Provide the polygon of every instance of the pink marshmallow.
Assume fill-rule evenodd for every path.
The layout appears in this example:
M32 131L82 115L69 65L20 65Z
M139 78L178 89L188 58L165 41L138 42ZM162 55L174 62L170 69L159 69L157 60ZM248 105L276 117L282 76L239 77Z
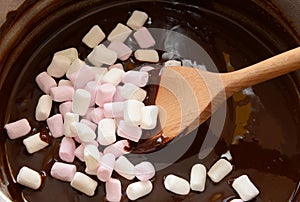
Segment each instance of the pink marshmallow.
M100 123L98 122L104 118L104 113L102 108L98 107L96 108L90 108L87 113L85 117L86 119L91 121L97 124Z
M116 157L114 158L119 158L117 157L130 153L125 149L129 148L129 144L128 140L121 140L119 141L118 141L111 145L106 147L103 152L105 154L111 153L112 154Z
M71 182L77 170L75 165L58 162L55 162L52 167L50 173L53 178L63 181Z
M11 139L15 139L26 135L31 131L31 127L27 119L25 118L24 118L17 121L6 124L4 127L6 130L9 138Z
M68 112L72 112L72 101L69 101L65 102L59 105L59 110L60 114L64 117L64 115Z
M74 92L74 88L70 86L57 86L59 87L54 87L50 89L50 96L51 96L53 101L59 102L63 102L72 100Z
M142 129L140 127L136 126L130 125L123 120L122 119L119 123L117 132L118 136L125 138L132 141L137 142L140 140L142 133Z
M80 161L84 162L85 161L84 158L84 145L82 144L80 145L75 149L74 154Z
M126 45L122 42L118 41L112 41L108 47L107 48L117 53L117 57L122 61L124 61L128 59L132 53L132 50Z
M109 71L110 70L114 68L116 68L124 71L123 65L121 63L118 63L114 64L108 67Z
M118 202L116 201L121 201L122 195L122 191L121 182L117 179L112 178L106 182L105 185L106 193L106 197L107 201Z
M142 181L146 181L149 180L154 177L155 173L155 169L153 165L149 162L145 162L147 161L143 162L142 162L136 165L134 169L135 176L140 180Z
M133 35L138 44L141 48L149 48L155 45L155 41L148 29L144 27L143 27L139 29L133 34Z
M116 91L113 98L113 102L118 102L127 100L121 95L122 87L123 86L117 86L116 89Z
M123 117L124 111L124 102L113 102L111 103L105 103L103 107L104 115L107 118L112 118Z
M50 90L52 87L56 87L57 85L56 81L45 71L41 73L35 78L35 80L41 90L45 93L49 95L50 91Z
M82 123L88 126L89 127L94 131L96 131L97 126L98 125L86 119L82 119L81 118L80 123Z
M115 94L116 88L113 84L107 83L101 85L97 88L96 97L95 101L98 106L103 107L104 102L105 103L112 102L114 94Z
M100 163L100 165L97 171L97 176L99 180L104 182L108 181L111 177L113 170L115 162L115 156L113 154L109 153L102 155L102 157Z
M142 67L141 67L139 71L142 72L148 72L156 68L152 67L153 66L144 66Z
M64 137L61 142L61 143L59 151L59 157L64 161L69 162L73 162L75 157L75 155L74 153L76 148L75 143L73 139L69 137Z
M52 117L48 118L46 122L47 122L48 127L53 137L58 138L58 137L62 137L63 135L63 118L61 114L58 114L54 115Z
M92 68L93 67L87 66L89 65L85 65L82 67L77 71L71 74L70 79L73 84L75 89L84 88L88 82L93 81L95 78L95 74Z
M147 84L149 76L150 75L146 72L132 71L128 71L123 75L122 82L125 83L131 83L139 87L143 87Z
M91 81L87 83L85 87L85 91L86 89L91 95L91 97L90 106L94 106L95 104L96 90L99 84L99 82L97 81Z

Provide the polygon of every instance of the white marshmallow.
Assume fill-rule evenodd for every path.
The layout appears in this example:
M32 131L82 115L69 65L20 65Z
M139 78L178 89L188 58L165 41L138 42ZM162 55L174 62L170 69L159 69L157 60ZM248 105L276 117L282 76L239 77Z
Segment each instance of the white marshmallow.
M115 136L116 131L116 127L115 120L113 119L107 118L103 118L105 119L100 120L98 124L98 139L97 139L100 144L101 145L105 145L103 146L109 145L115 142L116 140L116 134Z
M148 17L147 13L141 11L135 10L132 14L128 20L126 24L131 28L134 30L136 30L140 28L144 25L148 18Z
M151 50L139 49L134 52L134 54L135 58L140 61L145 62L150 62L155 63L159 61L159 56L157 51L155 50Z
M142 67L141 67L139 71L142 72L148 72L156 68L152 67L153 66L144 66Z
M77 135L82 142L88 143L93 141L96 137L96 135L94 131L88 126L82 123L78 122L73 122L71 125L71 131L72 133Z
M19 172L17 176L17 182L22 185L30 188L36 190L40 187L42 182L42 178L40 174L36 171L32 169L25 166L23 166L19 171Z
M124 75L122 79L122 82L125 83L131 83L139 87L145 87L148 81L149 75L147 72L131 71L127 71Z
M94 180L88 176L80 172L76 172L73 179L72 179L71 183L70 183L72 187L84 193L89 196L93 196L97 187L98 183Z
M134 169L134 165L125 157L124 156L120 156L116 161L114 166L114 170L120 175L129 180L131 180L135 178Z
M73 112L82 116L86 114L90 104L91 99L91 95L87 90L81 89L77 89L74 94L73 96L73 100L72 104L73 104L72 108Z
M132 183L127 187L126 192L127 197L131 200L135 200L142 197L147 195L152 191L153 187L152 182L148 180L149 181L141 181Z
M58 86L71 86L72 88L73 85L71 81L66 79L62 79L58 82Z
M94 25L84 37L83 36L82 42L88 46L89 48L93 48L99 44L105 37L105 35L101 28L97 25Z
M64 76L66 73L71 64L71 60L67 57L62 55L54 55L50 64L47 68L47 73L51 76L56 78L60 78Z
M72 123L80 121L79 120L79 116L80 115L76 114L70 112L67 112L64 116L64 124L63 128L64 134L66 137L74 137L78 136L71 131L71 127Z
M101 45L95 47L91 53L87 56L87 58L93 65L98 66L102 66L102 64L111 65L115 63L117 59L118 56L117 53L107 48L102 44L99 44Z
M146 98L147 94L147 93L144 89L140 88L137 86L133 84L129 83L125 83L122 87L121 92L121 96L126 99L132 99L140 101L142 101Z
M140 140L142 133L142 129L136 125L132 125L131 123L128 123L123 120L121 120L118 125L118 129L117 132L118 136L119 136L132 141L137 142Z
M92 69L94 73L95 77L95 81L99 81L98 82L102 80L103 76L108 72L108 69L104 67L92 67Z
M110 70L103 76L101 81L104 83L110 83L116 86L117 85L122 81L122 78L125 73L123 70L116 68L114 68Z
M173 60L169 60L165 62L164 65L165 67L170 66L181 66L181 61Z
M41 137L40 133L36 133L36 134L26 138L26 139L23 140L23 144L24 144L28 152L29 153L31 154L36 152L48 146L50 144L46 142L41 139Z
M218 183L219 182L227 175L232 171L233 167L227 160L223 159L219 159L209 170L207 174L214 183Z
M74 61L77 57L78 59L78 52L76 48L67 48L69 49L62 50L55 53L54 55L62 55L68 58L72 61Z
M136 165L135 166L135 174L138 179L142 181L146 181L149 180L154 177L155 173L155 169L152 163L145 161L140 163Z
M230 152L230 150L227 151L227 152L221 155L221 158L225 158L229 161L233 160L232 159L232 156Z
M124 106L124 121L130 124L137 126L141 123L142 119L142 108L144 107L144 103L141 102L136 100L126 100Z
M234 199L229 202L245 202L241 199Z
M100 164L101 156L102 158L102 153L100 153L97 146L90 144L84 146L84 158L86 165L87 169L91 171L96 173L98 168Z
M176 194L181 195L185 195L189 194L190 190L190 185L188 181L184 179L174 175L171 174L167 176L164 181L164 185L166 189Z
M259 193L259 191L251 181L247 175L243 175L237 178L233 181L232 186L239 195L242 200L245 201L249 201L255 198Z
M89 127L95 132L97 127L97 124L93 123L93 122L86 119L82 119L81 118L80 123L87 125Z
M35 117L37 121L42 121L46 120L49 116L51 111L52 105L52 100L51 96L47 95L42 95L39 99L37 106L36 105Z
M110 103L105 103L103 106L104 116L107 118L114 118L123 117L124 113L124 102L112 102Z
M145 106L141 109L142 117L141 124L141 128L144 129L150 130L155 128L157 124L157 120L159 108L157 106L153 105L148 105L150 106Z
M120 23L119 22L116 26L111 32L108 36L107 38L109 41L113 41L115 40L123 42L128 38L132 31L130 28Z
M72 79L72 76L81 69L82 66L83 68L84 62L85 61L83 61L78 58L76 58L71 64L69 68L66 73L66 77L69 79Z
M91 66L84 64L78 71L72 74L71 75L70 79L73 84L75 89L79 89L79 88L83 89L86 85L89 82L94 80L95 79L95 75L93 70Z
M190 175L190 184L191 190L196 191L203 192L205 188L206 176L206 169L204 165L200 164L196 164L192 167Z

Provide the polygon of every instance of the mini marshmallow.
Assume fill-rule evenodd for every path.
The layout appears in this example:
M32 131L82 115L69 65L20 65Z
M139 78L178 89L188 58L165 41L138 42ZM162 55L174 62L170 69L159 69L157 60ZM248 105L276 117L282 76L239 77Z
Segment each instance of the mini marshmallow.
M81 144L75 149L74 154L80 161L84 162L85 161L84 158L84 146L85 145Z
M86 90L90 93L91 97L91 99L89 105L90 106L94 106L95 104L96 92L97 86L98 88L99 82L97 81L91 81L87 83L85 87L85 91Z
M71 86L72 88L73 85L71 81L66 79L62 79L58 82L58 86Z
M96 108L90 108L87 113L85 118L97 124L98 124L100 120L102 120L104 117L104 112L102 108L98 107Z
M87 169L92 172L95 171L95 175L100 164L100 160L102 156L102 155L99 151L97 146L90 144L84 146L84 160L86 164Z
M129 180L131 180L135 178L134 171L134 165L125 157L124 156L120 156L115 162L114 170L120 175L125 178Z
M71 64L71 60L67 57L62 55L54 55L50 64L47 68L47 73L51 76L56 78L60 78L64 76L66 73Z
M67 112L72 112L72 101L67 101L65 102L60 104L59 106L59 110L60 114L64 117Z
M79 137L82 142L87 142L85 143L92 142L96 137L96 135L94 131L88 126L82 123L78 122L73 122L71 125L71 129L72 133L75 133Z
M17 182L22 185L30 188L36 190L39 188L40 188L42 182L42 178L40 174L36 171L32 169L25 166L23 166L19 171L17 177Z
M121 63L118 63L114 64L108 67L108 71L109 70L116 68L124 71L124 68L122 64Z
M113 41L116 40L122 42L123 42L128 38L132 31L130 28L120 23L119 22L116 26L111 32L108 36L107 38L109 41Z
M134 52L134 54L135 58L140 61L144 62L148 62L157 63L159 61L159 57L157 51L155 50L151 50L139 49Z
M122 195L122 189L120 180L112 178L110 178L105 184L106 196L106 200L109 201L116 202L121 201Z
M148 180L149 181L141 181L132 183L127 187L126 192L127 197L131 200L135 200L142 197L147 195L152 191L153 187L152 182Z
M127 100L123 97L122 97L121 93L122 91L122 86L116 86L116 91L113 98L113 102L118 102Z
M52 100L51 96L47 95L42 95L39 99L38 103L36 107L35 113L35 117L37 121L42 121L46 120L49 116L51 111L52 105Z
M132 99L140 101L142 101L146 98L147 94L147 93L144 89L140 88L137 86L131 83L125 83L122 87L121 92L121 96L126 99Z
M140 140L142 133L142 129L140 127L126 123L124 120L121 120L119 123L117 132L118 136L119 136L132 141L137 142Z
M104 116L107 118L114 118L123 117L124 111L124 102L113 102L109 103L105 103L103 106L103 108Z
M81 89L77 89L74 94L73 97L73 103L72 110L73 112L82 116L86 114L90 104L91 99L91 95L87 90Z
M105 35L101 28L98 25L94 25L84 37L83 36L82 42L88 46L89 48L93 48L97 46L105 37Z
M120 140L118 141L113 144L106 147L103 152L104 154L111 153L116 157L114 158L117 158L125 154L126 154L130 153L125 149L129 148L129 144L128 140Z
M59 156L63 161L68 162L70 163L74 161L75 155L74 153L76 148L74 140L70 137L64 137L61 142L59 152Z
M50 94L52 98L53 101L58 102L63 102L72 100L74 92L74 88L70 86L57 86L59 87L54 87L50 89Z
M28 152L29 153L31 154L36 152L40 150L41 150L49 145L49 143L42 140L41 137L40 133L37 133L23 140L23 144L24 144Z
M241 199L232 199L234 200L230 200L230 202L245 202Z
M164 185L166 189L176 194L181 195L185 195L189 194L190 190L190 185L188 181L184 179L174 175L171 174L167 176L164 181Z
M71 80L73 84L75 89L83 89L86 85L89 82L94 80L95 78L95 74L93 68L85 64L78 70L79 71L73 73L70 79Z
M63 181L71 182L76 172L76 166L72 164L68 164L60 162L55 162L52 167L50 173L53 178Z
M144 25L148 18L148 17L147 13L141 11L135 10L132 14L128 20L126 24L131 28L134 30L138 30L140 28Z
M45 72L40 73L35 79L36 82L39 87L44 93L49 94L52 87L56 87L57 86L56 82L48 73L44 71Z
M122 79L122 82L125 83L130 83L135 85L139 87L142 87L146 86L147 82L148 82L149 74L146 72L133 71L131 70L132 71L127 71L124 75Z
M103 118L105 119L100 120L98 124L98 137L97 139L100 144L101 145L105 145L103 146L109 145L115 142L116 141L116 137L115 133L116 131L116 127L115 120L113 119L107 118Z
M229 161L233 160L232 159L232 156L230 152L230 150L227 151L227 152L221 155L221 158L225 158Z
M112 84L116 86L122 81L122 78L124 74L124 71L120 69L116 68L113 68L107 72L103 77L101 81L104 83L108 83Z
M67 137L76 137L76 133L75 135L71 130L71 126L74 122L78 122L79 120L79 115L77 114L72 113L68 112L67 112L64 117L64 128L63 126L64 135Z
M206 176L206 169L204 165L200 164L196 164L192 167L190 175L190 184L191 190L196 191L203 192L205 188Z
M148 105L150 106L146 106L142 107L141 112L142 113L141 128L144 129L150 130L155 128L157 124L157 120L159 108L157 106L153 105Z
M241 175L241 176L237 178L233 181L232 186L238 194L243 201L249 201L255 198L259 193L259 191L251 181L247 175Z
M103 76L108 72L108 69L104 67L91 67L94 73L95 77L95 81L99 81L98 82L102 80Z
M81 118L80 123L84 124L89 127L95 132L97 127L97 124L94 123L86 119L82 119Z
M27 119L25 118L24 118L17 121L6 124L5 124L4 128L6 129L8 136L11 139L16 139L20 137L22 137L26 135L31 131L31 127Z
M164 65L165 67L170 66L181 66L181 61L173 60L169 60L165 62Z
M147 28L143 27L139 29L133 34L133 35L135 39L140 47L141 48L149 48L154 46L155 45L155 41L153 37Z
M89 196L93 196L97 187L98 183L94 180L88 176L80 172L76 172L70 184L71 186L79 191L84 193L85 194Z
M127 45L122 42L118 41L112 41L108 47L107 48L117 53L117 58L121 60L121 61L125 61L126 60L131 56L132 52L132 51Z
M124 106L124 121L132 125L138 126L141 122L142 118L142 113L141 111L144 106L145 106L144 103L141 102L136 100L126 100Z
M115 63L118 57L118 54L114 51L111 50L107 48L102 44L99 44L101 45L95 47L91 53L87 56L87 58L93 65L98 66L102 66L102 64L111 65Z
M210 178L214 183L218 183L219 182L227 175L232 171L233 167L227 160L223 159L219 159L209 170L207 173Z
M95 102L98 106L103 107L104 103L107 103L112 102L114 94L115 94L116 88L113 84L107 83L106 83L99 86L96 91L96 95Z
M68 58L72 61L74 61L77 57L78 59L78 52L76 48L67 48L69 49L62 50L55 53L54 55L62 55Z
M103 155L100 161L100 165L97 171L97 176L100 181L104 182L108 181L111 177L114 168L115 160L115 156L112 154L108 153Z
M51 133L54 138L58 138L63 136L63 118L61 114L56 114L46 120L48 127Z
M72 79L74 75L74 73L78 72L84 65L84 61L80 60L82 59L76 58L71 64L69 68L66 73L66 77L69 79Z
M141 67L139 71L142 72L148 72L156 68L152 67L153 66L144 66L142 67Z
M155 169L152 163L145 161L140 163L136 165L135 166L134 171L135 175L139 180L144 181L150 180L150 179L154 177L155 173Z

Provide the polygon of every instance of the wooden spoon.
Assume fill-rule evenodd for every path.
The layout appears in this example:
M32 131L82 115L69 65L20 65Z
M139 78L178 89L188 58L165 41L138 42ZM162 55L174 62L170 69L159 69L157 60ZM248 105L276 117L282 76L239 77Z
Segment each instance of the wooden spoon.
M155 101L155 104L160 107L159 120L161 125L162 131L147 139L141 141L135 150L138 152L152 151L154 149L159 148L172 140L184 131L184 134L187 134L198 127L202 123L206 121L225 101L235 93L245 88L274 78L296 70L300 68L300 47L298 47L258 63L234 72L224 73L215 73L199 70L194 68L181 66L167 67L162 68L160 81Z

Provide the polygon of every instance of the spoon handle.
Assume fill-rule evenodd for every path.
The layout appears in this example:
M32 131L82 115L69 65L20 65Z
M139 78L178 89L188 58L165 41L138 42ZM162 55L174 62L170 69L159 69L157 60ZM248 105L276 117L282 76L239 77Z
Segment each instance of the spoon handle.
M226 73L221 74L221 78L222 78L227 95L229 97L234 93L253 85L272 79L290 72L300 69L300 47L296 47L298 48L293 49L270 58L263 61L237 71Z

